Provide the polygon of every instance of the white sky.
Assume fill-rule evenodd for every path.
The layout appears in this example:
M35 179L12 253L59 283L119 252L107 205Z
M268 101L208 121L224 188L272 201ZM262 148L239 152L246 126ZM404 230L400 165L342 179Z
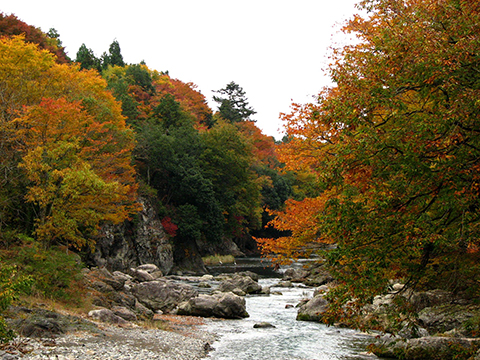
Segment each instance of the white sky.
M125 63L138 63L144 59L149 68L169 72L170 76L185 82L193 82L206 97L212 109L216 111L216 104L212 100L212 90L219 90L232 80L243 88L250 104L257 112L254 118L264 133L280 139L282 134L279 116L281 112L289 112L291 101L306 103L326 85L330 83L325 70L328 63L329 47L340 40L339 31L342 24L356 12L354 5L358 0L171 0L140 0L136 1L86 0L72 2L63 0L3 0L0 4L0 12L14 14L26 23L40 28L46 33L51 27L57 30L69 56L74 59L79 48L83 42L99 56L107 50L114 39L118 40Z

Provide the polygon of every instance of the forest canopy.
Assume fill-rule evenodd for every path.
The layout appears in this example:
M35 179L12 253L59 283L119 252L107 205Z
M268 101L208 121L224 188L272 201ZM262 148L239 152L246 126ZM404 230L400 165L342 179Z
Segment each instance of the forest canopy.
M14 243L24 236L32 237L45 248L62 245L79 250L94 249L99 230L105 224L115 224L134 219L140 208L139 197L147 197L157 211L178 254L191 246L216 250L227 240L253 244L251 250L256 250L250 233L262 228L262 213L266 207L280 208L288 195L286 190L279 198L276 189L280 172L274 149L274 139L263 134L248 117L255 112L250 106L245 114L248 101L244 90L234 81L226 85L234 90L235 106L231 106L226 113L213 111L195 85L170 77L169 73L151 69L145 63L129 64L123 58L119 42L115 39L105 53L98 57L84 43L78 51L74 62L64 54L58 31L51 29L47 34L12 15L0 14L0 148L3 155L0 159L0 239L3 245Z

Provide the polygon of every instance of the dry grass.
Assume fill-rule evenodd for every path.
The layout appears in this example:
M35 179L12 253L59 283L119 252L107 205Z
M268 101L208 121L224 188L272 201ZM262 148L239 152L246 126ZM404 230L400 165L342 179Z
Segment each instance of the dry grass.
M212 265L227 264L231 264L235 262L235 259L233 255L222 255L214 254L216 255L212 255L205 257L202 258L202 259L205 265Z

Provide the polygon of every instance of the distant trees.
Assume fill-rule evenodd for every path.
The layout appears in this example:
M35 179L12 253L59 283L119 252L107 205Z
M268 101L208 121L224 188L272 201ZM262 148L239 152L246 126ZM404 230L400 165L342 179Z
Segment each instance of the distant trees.
M110 45L108 53L104 52L100 58L97 58L94 53L91 49L87 48L83 43L77 52L75 62L79 63L82 69L95 69L100 72L105 69L109 66L118 66L122 67L126 65L125 64L121 52L120 46L117 40L114 40Z
M232 81L223 88L219 90L215 91L220 96L214 96L213 100L219 104L219 113L224 119L234 123L253 119L249 118L257 112L253 108L249 106L244 90L239 85Z

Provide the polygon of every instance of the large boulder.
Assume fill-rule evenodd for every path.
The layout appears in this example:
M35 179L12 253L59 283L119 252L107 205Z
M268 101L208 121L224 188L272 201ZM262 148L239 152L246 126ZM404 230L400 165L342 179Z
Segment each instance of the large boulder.
M462 332L466 335L474 335L469 333L467 325L470 319L478 318L480 314L480 308L478 305L474 306L464 306L456 304L443 304L445 305L425 308L418 313L418 321L421 326L425 328L431 333L444 333L455 329Z
M124 325L128 323L124 318L117 315L111 310L103 308L104 309L101 309L91 310L88 314L89 317L96 319L103 322L111 323L120 325Z
M105 268L94 268L89 271L88 270L84 271L84 277L90 285L92 287L101 292L121 291L123 288L126 280L123 278L112 274Z
M439 289L432 290L413 293L409 300L414 309L418 312L425 308L432 307L440 305L448 304L454 300L454 296L451 292Z
M100 332L96 324L81 318L69 315L64 315L51 311L43 309L29 309L21 307L9 307L13 318L9 321L9 325L19 334L26 337L47 338L51 338L66 333L78 331L87 331Z
M218 290L222 292L232 292L237 290L235 289L239 289L248 294L257 294L262 292L262 287L255 281L249 276L234 275L232 278L224 280L219 284Z
M297 315L297 320L308 321L321 321L322 315L327 309L328 305L328 301L324 297L323 295L317 295L299 307Z
M200 295L180 304L177 313L180 315L185 315L207 317L212 317L234 319L238 319L248 317L249 315L246 310L246 303L244 298L231 293L218 293L211 295Z
M407 340L399 338L393 338L389 336L378 340L376 345L372 347L373 353L378 356L388 358L399 358L407 360L432 360L455 359L460 352L473 354L480 343L478 339L457 338L436 336L429 336Z
M290 268L285 271L283 275L283 279L287 281L298 282L302 282L306 279L309 274L309 272L303 269L294 268Z
M188 300L198 295L198 293L192 286L175 282L167 279L160 279L154 281L144 282L134 285L131 290L132 294L144 305L148 308L154 311L160 310L166 313L170 312L177 307L180 303Z

